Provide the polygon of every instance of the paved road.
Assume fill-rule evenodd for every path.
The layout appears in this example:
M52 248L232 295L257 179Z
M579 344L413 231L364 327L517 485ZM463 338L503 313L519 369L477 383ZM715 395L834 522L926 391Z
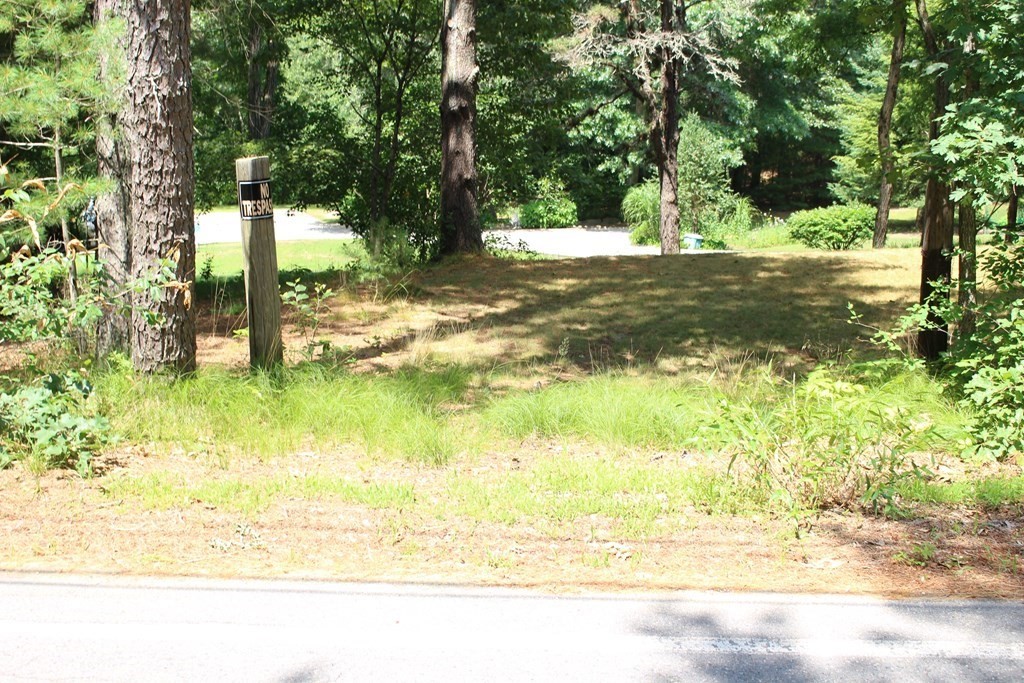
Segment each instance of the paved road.
M861 598L685 593L663 595L562 597L508 590L292 582L120 579L0 574L0 681L650 681L1020 681L1024 672L1024 604L995 602L892 602Z
M576 257L656 254L660 251L658 247L636 246L630 243L628 228L621 226L596 226L548 230L495 230L488 233L502 238L515 245L522 241L535 252L550 255ZM302 212L290 213L283 209L276 209L275 214L275 236L278 241L350 239L355 237L349 229L333 223L326 223ZM197 219L196 240L198 244L241 242L240 221L237 213L232 211L217 211L199 215Z

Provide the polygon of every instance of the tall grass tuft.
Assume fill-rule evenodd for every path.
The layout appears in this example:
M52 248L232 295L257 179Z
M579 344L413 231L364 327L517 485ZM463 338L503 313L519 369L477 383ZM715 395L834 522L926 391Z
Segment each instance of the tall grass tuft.
M603 375L572 384L558 384L536 392L511 394L496 400L483 411L482 421L506 436L520 439L532 436L552 438L570 437L586 439L609 445L639 447L649 446L660 447L682 446L696 436L702 413L706 411L709 394L700 384L685 388L664 380L607 375Z
M223 370L204 370L191 377L175 380L159 377L139 377L128 371L113 371L97 378L98 392L107 399L107 411L116 430L134 440L197 448L214 442L218 447L261 457L284 455L308 448L329 448L351 443L360 444L368 454L401 457L436 465L445 463L461 449L472 448L472 444L453 435L446 403L457 400L467 391L468 373L453 368L431 371L404 370L388 377L364 377L309 364L301 367L269 373L242 374Z

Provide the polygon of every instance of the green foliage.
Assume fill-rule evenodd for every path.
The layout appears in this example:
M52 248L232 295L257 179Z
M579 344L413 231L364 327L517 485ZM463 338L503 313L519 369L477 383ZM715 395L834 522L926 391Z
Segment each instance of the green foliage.
M297 330L304 341L304 353L308 361L313 361L318 351L324 356L330 349L330 340L317 339L317 335L325 314L329 311L328 301L334 294L334 290L321 283L315 283L311 290L297 279L286 283L281 293L282 304L291 308Z
M680 230L703 235L705 248L726 248L729 235L747 232L752 228L753 208L749 201L730 191L728 171L741 163L740 152L691 112L680 123L679 188ZM623 217L632 228L631 239L635 244L660 244L660 192L658 180L652 180L628 190L621 206Z
M83 352L104 310L128 311L133 293L148 291L152 296L165 286L175 286L175 264L171 261L161 262L159 271L150 278L133 281L121 290L100 286L105 276L100 262L87 276L79 280L79 292L74 301L60 294L73 260L78 256L78 249L70 248L67 254L49 248L36 254L27 246L11 254L0 234L0 339L6 342L43 342L72 351ZM102 446L109 442L109 427L91 399L92 387L82 372L72 371L33 378L38 371L31 362L20 385L0 377L0 467L24 458L34 470L72 465L84 476L91 472L91 459ZM29 202L25 191L4 193L21 210ZM36 223L30 214L11 210L2 222L10 221L12 212L20 222ZM149 313L147 319L153 324L157 320L156 313ZM64 196L60 195L50 204L58 204Z
M842 204L877 204L881 177L881 159L878 147L878 119L885 90L892 38L891 34L883 33L867 45L862 57L851 64L855 75L849 82L838 85L840 92L835 109L834 124L840 132L842 153L832 157L835 167L829 188L835 201ZM926 180L919 158L926 150L926 140L933 95L927 84L914 79L911 70L905 67L892 117L889 152L895 167L889 177L894 186L893 202L899 207L918 203ZM916 49L911 34L911 50ZM912 59L913 51L905 59Z
M809 512L835 506L863 505L876 512L899 514L898 492L903 483L925 477L928 473L909 455L930 445L937 432L928 417L884 399L885 393L852 379L819 369L785 395L745 397L737 401L723 399L715 425L726 448L733 452L732 467L744 470L770 499L774 509L798 521Z
M622 202L621 211L623 218L631 228L631 241L635 244L658 244L660 240L659 224L660 220L660 191L659 184L654 180L629 188Z
M100 55L113 43L118 27L114 21L99 28L93 25L88 4L82 0L48 0L44 2L6 2L0 5L0 130L5 141L0 146L0 163L16 158L22 176L56 176L56 190L63 200L44 211L46 205L32 207L41 228L52 226L75 215L87 199L84 192L63 193L88 185L95 172L92 157L95 121L98 116L113 109L120 73L118 60L111 60L104 78L99 78ZM4 150L8 145L20 151L14 153ZM90 194L98 188L89 186Z
M1024 244L1019 243L993 247L983 252L980 264L993 285L989 291L982 293L981 302L974 313L976 327L972 333L956 341L950 355L951 371L963 403L975 411L973 431L979 453L993 457L1006 457L1015 453L1024 453L1024 288ZM963 311L954 311L955 319L962 317Z
M698 233L704 237L703 248L712 249L722 249L733 246L733 242L743 241L753 228L755 211L749 200L726 190L719 194L716 202L703 204L698 217ZM660 243L660 190L657 181L651 181L629 189L623 201L622 214L628 225L632 228L630 238L634 244L656 245Z
M966 199L981 207L1005 199L1010 184L1024 189L1024 99L1024 14L1015 0L995 0L985 3L968 3L951 8L951 39L960 47L958 59L940 66L948 68L947 78L961 78L963 100L948 107L941 119L941 134L932 144L932 150L947 166L954 182L953 200Z
M872 234L876 209L866 205L836 205L830 207L796 212L787 219L787 224L793 237L810 248L836 250L847 250L867 239Z
M98 415L94 401L89 400L93 393L93 387L81 371L71 371L61 374L48 374L30 384L0 393L0 469L17 460L27 460L34 469L72 466L83 476L88 476L92 470L91 461L96 452L111 440L110 427L106 419Z
M577 223L577 208L575 202L570 198L565 190L564 185L559 182L546 178L540 181L538 191L538 198L522 206L519 215L520 225L524 228L539 228L543 229L569 227Z
M1001 244L997 243L983 251L979 263L980 269L987 277L986 286L979 291L979 303L969 312L950 298L950 283L936 283L932 298L925 303L912 305L891 329L877 330L872 341L891 353L896 363L913 368L923 368L923 361L914 357L912 340L921 329L935 329L935 319L959 323L967 316L973 318L974 330L958 336L943 364L938 368L952 384L953 393L962 407L970 412L973 419L969 430L976 453L984 457L1005 458L1024 451L1024 272L1024 243ZM859 323L859 317L854 313L852 322Z

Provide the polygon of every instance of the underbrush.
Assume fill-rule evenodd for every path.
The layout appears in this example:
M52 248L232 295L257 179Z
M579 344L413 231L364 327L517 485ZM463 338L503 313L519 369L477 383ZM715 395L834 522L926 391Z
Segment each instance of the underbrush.
M688 450L726 455L731 481L746 488L773 513L800 519L812 511L833 507L863 508L895 515L901 511L900 486L909 481L928 479L935 456L958 455L970 443L967 432L968 418L941 394L941 386L922 372L895 372L870 366L817 371L805 380L793 382L779 378L767 368L724 382L673 381L664 379L604 376L571 385L557 385L539 392L512 395L495 401L481 414L484 422L508 437L576 438L607 446Z
M489 485L462 476L452 482L453 506L496 522L530 514L558 521L594 513L650 520L686 506L732 514L761 510L799 522L819 510L838 507L901 515L915 483L929 481L939 460L959 457L969 444L968 419L926 373L874 365L819 369L801 381L781 378L768 366L743 371L740 377L673 378L615 372L532 390L493 391L487 384L495 378L458 365L427 370L407 368L388 375L367 375L310 363L273 373L244 374L210 370L179 380L138 377L126 369L97 376L97 390L117 432L134 440L213 454L228 465L237 454L276 459L306 450L324 451L354 445L373 457L402 459L438 467L472 460L486 454L513 454L546 443L579 444L575 450L596 455L565 460L558 457ZM667 456L675 465L637 466L637 455L652 464Z
M262 457L281 456L312 448L325 449L352 442L360 444L367 453L401 457L434 465L444 464L467 445L464 434L456 435L447 418L446 403L458 401L466 390L467 374L457 369L429 372L407 371L391 377L368 377L307 363L301 367L265 373L246 374L207 369L190 377L173 380L138 376L126 369L97 376L97 386L116 429L136 441L178 445L190 450L213 450L229 458L233 452Z

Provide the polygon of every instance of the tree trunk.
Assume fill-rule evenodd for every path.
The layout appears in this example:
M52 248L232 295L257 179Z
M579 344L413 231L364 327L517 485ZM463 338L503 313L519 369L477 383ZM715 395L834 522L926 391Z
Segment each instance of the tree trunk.
M195 269L193 131L190 49L190 0L151 0L143 4L137 0L128 4L125 20L128 61L127 65L126 104L123 117L124 137L131 159L130 183L132 231L132 278L151 278L159 271L161 260L170 258L177 262L174 270L181 287L162 287L155 298L148 291L135 295L132 314L132 359L139 370L151 372L166 368L187 372L195 369L196 339L194 315L191 309L191 287ZM159 325L150 324L146 316L155 313L162 317Z
M476 60L476 0L445 0L443 24L441 30L442 54L442 90L441 113L442 137L441 212L441 254L466 253L478 253L484 251L477 202L476 138L475 125L478 68Z
M266 31L255 15L255 8L250 7L248 44L246 49L247 67L248 138L253 141L268 139L270 135L279 73L279 63L273 55L267 59L265 64L260 64L265 52L273 54L274 43L267 38Z
M679 59L663 48L663 66L661 76L661 108L657 133L660 137L656 144L660 181L660 245L662 255L676 254L680 251L678 189L679 103ZM685 9L683 9L677 26L674 2L670 0L661 0L661 29L667 33L685 29Z
M949 186L937 177L939 169L933 168L926 187L922 241L922 273L920 293L921 304L930 301L936 292L936 285L945 286L951 280L953 237L953 213ZM929 328L920 331L918 337L918 352L925 360L937 360L941 354L948 350L949 340L948 322L933 307L928 316ZM949 84L945 73L939 72L935 73L934 95L934 106L929 134L929 142L937 139L939 132L939 118L945 112L949 99ZM928 57L933 63L938 57L938 44L927 11L926 0L917 0L918 17Z
M890 135L892 118L897 96L906 35L907 21L906 7L904 0L897 0L893 5L894 17L897 23L895 30L885 93L878 120L878 143L882 174L872 247L877 249L885 247L893 189L892 177L894 165L891 149Z
M971 337L975 328L975 314L977 303L977 251L976 247L977 229L977 211L971 203L965 202L960 205L959 214L959 255L958 278L958 303L962 310L962 316L958 326L957 338Z
M117 126L117 115L103 115L97 121L96 144L98 176L110 182L111 188L109 193L98 196L95 204L98 259L102 262L106 275L107 296L116 296L122 293L131 276L130 201L130 165ZM127 308L116 304L105 308L97 332L97 352L101 357L116 351L130 353L130 314ZM97 0L94 9L94 20L97 24L113 20L120 20L124 15L121 0ZM116 54L103 54L100 61L100 77L106 81L115 70L110 63L123 58L123 45L119 42Z

